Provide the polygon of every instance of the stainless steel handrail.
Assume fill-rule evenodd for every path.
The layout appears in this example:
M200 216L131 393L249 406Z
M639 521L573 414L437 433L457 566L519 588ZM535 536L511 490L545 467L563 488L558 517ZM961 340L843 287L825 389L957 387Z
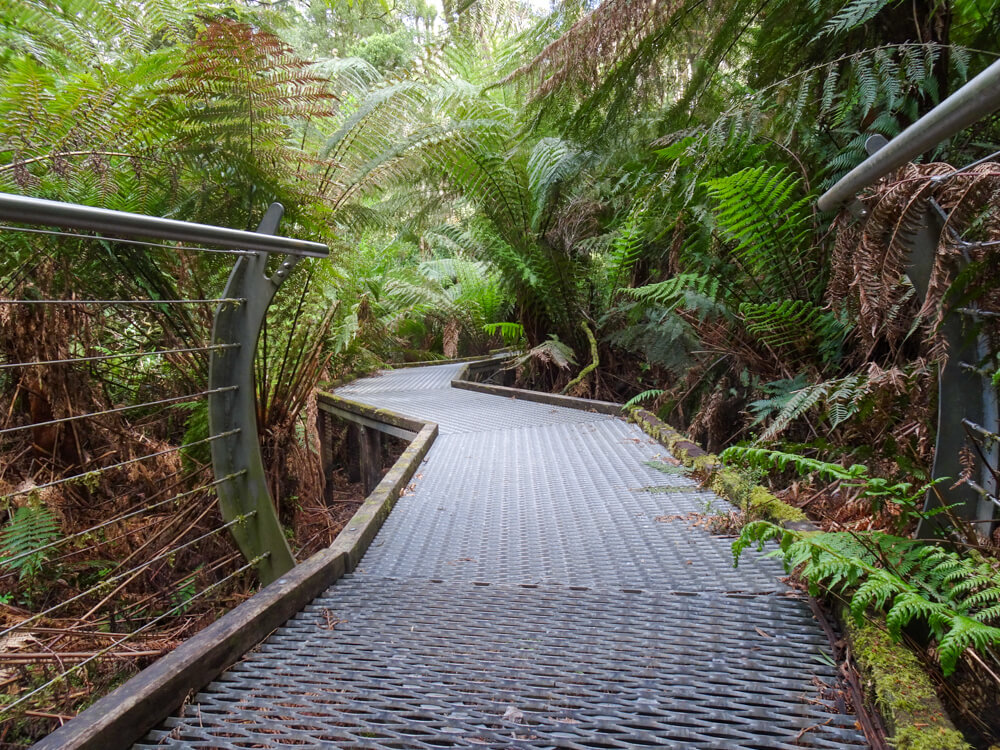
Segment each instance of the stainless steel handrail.
M209 245L231 249L279 253L292 256L325 257L329 254L328 246L320 243L222 227L168 219L4 193L0 193L0 220L36 225L45 225L99 232L103 234L132 238L151 238Z
M1000 59L991 65L894 138L889 143L852 170L819 198L817 206L822 210L833 210L852 198L860 191L885 175L907 163L944 140L1000 108Z

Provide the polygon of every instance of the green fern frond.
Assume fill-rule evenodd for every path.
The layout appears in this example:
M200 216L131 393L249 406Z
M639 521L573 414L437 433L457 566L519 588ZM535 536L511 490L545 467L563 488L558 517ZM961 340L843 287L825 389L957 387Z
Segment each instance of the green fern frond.
M509 346L519 345L525 341L525 333L523 325L515 322L499 322L483 325L483 331L490 335L495 335L499 333L505 344Z
M959 658L967 648L983 651L993 646L1000 645L1000 628L985 625L978 620L960 615L955 615L949 618L945 633L938 641L938 655L942 668L942 672L947 676L955 670Z
M984 622L1000 622L1000 603L999 603L992 606L984 608L978 613L977 617ZM1000 594L997 594L993 601L1000 601Z
M563 183L575 175L579 174L584 165L592 158L592 154L580 150L573 144L562 139L549 137L540 139L531 152L527 163L528 185L533 204L532 227L535 231L543 231L551 212L553 200Z
M718 229L724 238L736 244L733 251L745 268L771 294L786 298L811 298L815 296L816 276L811 256L809 236L811 229L807 199L794 197L801 185L801 179L782 168L761 166L742 170L726 177L710 180L705 183L709 196L718 204L714 212Z
M762 441L773 439L786 429L797 419L812 409L822 405L826 406L831 427L835 427L857 414L872 392L872 387L867 376L856 374L803 387L787 397L771 423L760 437Z
M886 622L890 634L895 640L900 638L902 629L915 619L934 624L940 622L942 617L946 615L947 609L943 604L929 600L917 592L911 589L902 592L894 598L893 603L886 616Z
M792 394L771 424L760 437L760 441L766 441L774 438L784 430L796 419L805 414L823 400L827 394L828 388L827 384L823 383L806 387Z
M652 309L643 311L641 320L634 324L625 326L607 336L608 343L633 351L640 352L647 362L654 364L680 376L691 366L693 359L691 352L697 348L697 340L691 325L680 316L668 310ZM688 296L688 303L697 302ZM637 307L644 307L641 303Z
M688 294L692 293L713 300L718 299L720 293L719 280L714 277L699 274L683 273L660 282L627 290L627 294L635 299L648 305L656 305L671 310L675 309L685 303Z
M866 23L877 15L885 6L889 4L890 0L851 0L843 8L828 21L816 38L825 36L842 34L850 31Z
M830 313L805 300L786 299L767 303L744 302L740 304L739 310L748 331L766 345L777 348L800 347L815 348L817 340L832 327L830 322L836 323L836 318Z
M805 533L784 529L765 521L757 521L747 525L732 546L737 561L744 550L756 544L761 550L768 540L780 539L780 546L773 554L780 555L789 571L795 571L807 581L811 591L837 590L849 593L851 613L860 621L871 608L884 610L889 634L897 640L906 626L915 621L928 624L938 641L938 653L943 672L947 675L954 671L960 656L968 648L987 651L1000 645L1000 628L991 624L1000 616L1000 572L991 564L974 555L961 555L934 544L875 532L835 532Z
M624 407L627 408L638 405L644 401L658 397L664 393L663 389L648 389L634 396L624 403Z
M789 466L804 475L815 473L829 480L844 481L854 480L865 473L865 467L856 464L849 468L800 455L764 448L745 446L732 446L721 453L719 458L725 462L738 460L744 464L758 468L783 470Z
M881 571L876 571L858 587L850 603L850 608L855 621L860 624L869 608L874 607L880 610L884 609L889 601L900 592L897 579L893 576L887 576Z
M608 286L608 297L613 296L620 286L627 284L633 268L641 254L645 239L643 228L643 220L646 207L643 203L632 209L613 237L609 259L610 273L610 282Z
M21 578L32 577L38 573L49 556L49 551L43 548L58 540L61 536L58 519L50 509L40 504L20 507L15 510L12 517L0 532L0 567L19 573Z

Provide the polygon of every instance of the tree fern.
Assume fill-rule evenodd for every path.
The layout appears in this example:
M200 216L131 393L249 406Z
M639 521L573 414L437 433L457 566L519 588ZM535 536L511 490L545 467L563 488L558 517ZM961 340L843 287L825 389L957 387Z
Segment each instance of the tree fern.
M688 166L687 171L694 174L707 169L719 155L738 153L762 136L786 143L793 134L815 148L820 145L802 128L810 128L814 117L835 135L838 145L834 151L822 149L823 178L817 187L828 186L865 158L864 142L868 134L879 133L891 137L899 132L902 124L920 116L914 107L918 101L935 99L941 63L947 61L958 82L967 79L969 51L961 47L929 41L874 45L859 50L854 46L820 63L796 70L777 64L780 74L767 84L740 91L731 105L696 130L705 137L696 141L701 157ZM804 114L799 108L801 102L805 107ZM845 33L843 39L854 39Z
M809 298L815 297L817 276L809 253L811 228L806 198L795 198L802 181L780 167L755 167L742 170L728 176L706 181L707 192L716 202L715 217L718 229L724 237L735 244L733 251L750 274L759 281L768 294L790 298Z
M527 163L528 185L533 204L531 224L536 231L544 231L549 218L554 198L563 183L578 174L592 155L579 149L573 144L561 138L541 138L532 150Z
M342 98L362 96L382 78L378 70L365 60L355 57L346 58L327 58L316 61L312 67L312 73L329 81L331 90Z
M3 4L3 40L13 51L30 55L52 67L61 68L77 65L113 68L125 59L130 60L188 37L193 19L200 13L208 15L217 10L211 3L194 0L119 0L113 3L94 0L62 0L58 4L27 1Z

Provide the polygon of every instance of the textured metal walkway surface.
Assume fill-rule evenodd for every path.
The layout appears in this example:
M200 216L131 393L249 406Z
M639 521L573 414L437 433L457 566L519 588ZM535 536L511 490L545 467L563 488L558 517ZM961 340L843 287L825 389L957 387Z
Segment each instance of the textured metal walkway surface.
M360 565L205 690L137 747L232 748L322 747L337 748L633 748L637 747L782 749L868 747L852 716L836 712L830 690L836 672L825 660L829 645L807 606L777 580L783 571L773 560L748 558L734 570L728 543L692 525L691 518L722 502L686 477L657 471L645 462L664 458L666 450L618 418L449 388L460 364L396 371L350 384L337 392L348 398L439 423L441 435Z

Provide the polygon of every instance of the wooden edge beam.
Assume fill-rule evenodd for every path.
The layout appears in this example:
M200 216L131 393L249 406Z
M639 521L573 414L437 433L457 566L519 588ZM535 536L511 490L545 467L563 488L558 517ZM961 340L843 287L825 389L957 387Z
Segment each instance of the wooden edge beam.
M317 396L318 408L342 419L354 421L362 424L377 423L394 427L413 433L419 434L422 429L430 423L407 417L389 410L368 405L341 397L328 392L318 391ZM352 415L360 418L352 420Z
M391 365L391 369L395 370L419 367L474 362L488 362L498 360L504 360L518 351L513 348L503 348L491 351L488 355L474 355L465 357L447 358L439 360L431 360L412 362L395 363Z
M623 405L614 402L600 401L503 386L480 383L464 380L465 370L458 377L450 383L452 387L471 391L574 409L594 412L607 415L621 416Z
M437 424L417 422L384 410L377 410L380 414L418 428L417 435L330 546L318 552L226 614L33 746L33 750L105 750L129 747L178 709L188 697L200 690L340 578L356 567L401 493L414 474L437 436ZM320 394L328 401L348 411L353 403L330 394Z

